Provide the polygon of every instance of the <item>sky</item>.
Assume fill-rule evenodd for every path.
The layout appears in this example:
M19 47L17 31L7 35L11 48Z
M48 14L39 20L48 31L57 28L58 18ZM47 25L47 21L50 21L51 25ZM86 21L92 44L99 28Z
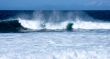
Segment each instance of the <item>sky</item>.
M0 10L110 10L110 0L0 0Z

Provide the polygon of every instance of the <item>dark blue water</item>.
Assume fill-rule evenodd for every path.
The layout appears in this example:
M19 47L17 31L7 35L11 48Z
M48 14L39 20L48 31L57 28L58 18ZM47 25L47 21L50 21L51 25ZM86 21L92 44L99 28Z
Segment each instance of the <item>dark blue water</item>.
M0 18L1 20L5 19L3 20L14 17L17 18L15 17L22 15L20 14L25 14L29 17L26 18L32 18L33 14L35 11L36 10L0 10ZM106 21L110 21L110 16L109 18L110 12L110 10L85 10L87 11L83 10L85 11L82 10L82 12L84 12L90 16L96 19L98 19ZM43 10L42 12L46 14L46 15L53 12L52 10L48 11L49 10ZM61 12L65 14L65 13L70 12L76 12L76 11L68 10L69 11L65 10L60 11L62 10L58 10ZM38 12L40 11L38 10L37 10ZM81 12L79 11L77 11L77 12Z

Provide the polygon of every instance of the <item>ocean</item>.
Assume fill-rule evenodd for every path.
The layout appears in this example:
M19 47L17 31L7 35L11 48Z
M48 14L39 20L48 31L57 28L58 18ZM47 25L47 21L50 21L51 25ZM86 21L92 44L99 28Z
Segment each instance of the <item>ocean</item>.
M109 14L110 16L110 11L102 10L104 11L92 11L94 10L88 11L70 11L72 10L64 11L45 11L21 10L23 11L17 10L1 10L0 13L0 59L109 59L110 57L110 19ZM71 32L70 30L69 32L66 28L69 23L73 23Z

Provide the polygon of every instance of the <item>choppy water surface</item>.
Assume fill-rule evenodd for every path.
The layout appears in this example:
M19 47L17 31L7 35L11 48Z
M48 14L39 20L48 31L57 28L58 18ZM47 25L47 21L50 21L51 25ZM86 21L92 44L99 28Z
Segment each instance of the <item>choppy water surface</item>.
M22 33L0 33L0 59L109 59L110 57L110 33L106 31L102 32L38 32Z

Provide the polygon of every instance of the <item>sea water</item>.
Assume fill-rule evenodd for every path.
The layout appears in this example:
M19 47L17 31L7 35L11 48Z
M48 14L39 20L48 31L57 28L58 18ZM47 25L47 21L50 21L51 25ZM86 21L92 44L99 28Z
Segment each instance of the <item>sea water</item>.
M93 31L91 32L38 32L22 33L0 33L0 59L109 59L110 57L110 35L109 31L105 31L99 32Z
M69 11L71 10L63 11L34 11L30 10L26 11L12 10L13 11L6 10L2 10L4 11L0 11L1 14L0 19L0 59L110 59L110 19L109 14L110 16L110 11L98 11L100 10L94 11ZM73 31L67 32L69 31L66 31L67 26L69 23L73 23L73 27L72 25Z

